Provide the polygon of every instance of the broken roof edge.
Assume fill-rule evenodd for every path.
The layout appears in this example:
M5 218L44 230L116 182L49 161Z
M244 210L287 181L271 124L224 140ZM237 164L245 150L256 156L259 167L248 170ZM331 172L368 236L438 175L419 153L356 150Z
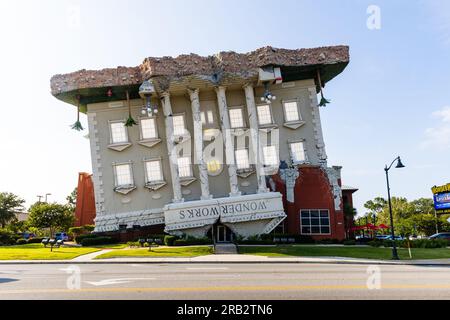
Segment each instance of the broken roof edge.
M97 94L99 88L113 88L118 87L122 88L139 86L145 79L156 78L177 79L194 76L205 77L212 77L223 74L232 74L244 79L256 73L259 68L271 65L284 68L289 68L291 72L300 72L306 70L312 78L311 68L320 69L323 85L342 72L349 62L349 46L339 45L305 49L280 49L267 46L248 53L238 53L231 51L225 51L214 55L203 57L196 54L182 55L175 57L145 58L142 64L136 67L126 67L108 68L100 70L81 70L71 73L54 75L51 79L51 93L57 98L68 103L76 104L75 97L79 94Z

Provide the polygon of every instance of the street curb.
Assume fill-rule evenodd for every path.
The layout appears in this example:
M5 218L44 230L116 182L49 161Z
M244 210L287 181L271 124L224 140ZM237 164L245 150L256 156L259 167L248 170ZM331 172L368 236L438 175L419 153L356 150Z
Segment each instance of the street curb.
M176 264L327 264L334 265L338 264L345 265L371 265L404 266L423 266L446 267L450 267L450 264L442 264L430 262L408 263L387 262L379 261L291 261L279 261L281 260L273 261L219 261L147 261L118 261L108 260L93 261L74 261L70 260L56 261L52 260L46 261L0 261L0 265L46 265L50 264L61 265L61 264L68 265L97 264Z

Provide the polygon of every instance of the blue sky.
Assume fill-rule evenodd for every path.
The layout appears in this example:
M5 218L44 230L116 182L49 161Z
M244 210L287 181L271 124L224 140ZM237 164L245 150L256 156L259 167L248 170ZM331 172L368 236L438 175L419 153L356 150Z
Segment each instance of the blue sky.
M57 0L23 1L0 1L0 37L2 44L0 58L2 104L0 110L2 144L0 162L0 190L14 192L25 198L29 204L35 201L38 194L52 193L50 200L63 201L76 185L78 171L91 171L89 143L84 135L69 128L76 118L75 108L58 101L49 94L49 80L53 74L70 72L81 69L97 69L121 65L136 66L147 56L173 56L191 52L206 55L229 50L245 52L267 45L286 48L297 48L344 44L350 46L351 62L343 73L326 86L325 95L333 102L321 111L323 130L330 165L343 165L343 183L361 189L355 195L355 205L360 213L364 213L363 202L377 196L385 196L386 192L383 167L399 154L408 168L391 171L391 186L393 195L410 198L431 197L430 187L450 182L450 1L363 1L316 1L217 1L213 0L171 1L66 1ZM381 11L381 30L369 30L366 25L368 5L377 5Z

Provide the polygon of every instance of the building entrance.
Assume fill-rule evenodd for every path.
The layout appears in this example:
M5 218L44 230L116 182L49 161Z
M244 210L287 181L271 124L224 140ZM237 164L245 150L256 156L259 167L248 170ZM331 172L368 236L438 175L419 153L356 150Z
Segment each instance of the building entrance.
M232 231L226 226L222 224L218 223L219 224L215 224L210 232L211 232L210 236L213 237L214 242L217 243L229 243L233 241L234 239L234 235Z

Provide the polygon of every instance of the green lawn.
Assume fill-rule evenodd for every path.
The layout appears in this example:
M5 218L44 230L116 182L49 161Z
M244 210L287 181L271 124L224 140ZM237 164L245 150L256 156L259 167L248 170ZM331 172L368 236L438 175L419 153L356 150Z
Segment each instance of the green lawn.
M358 247L349 246L337 247L307 246L308 245L281 245L279 246L268 247L260 246L251 247L239 246L239 253L246 254L259 255L273 257L290 257L297 256L320 257L340 257L359 258L372 259L389 260L392 256L392 248ZM450 249L445 248L433 249L412 248L411 250L413 259L441 259L450 258ZM408 249L399 248L398 251L400 259L405 260L410 260Z
M116 250L108 252L96 257L96 259L104 259L122 257L183 257L193 257L212 254L214 248L206 246L199 246L197 247L193 246L191 247L172 247L156 248L152 248L152 252L147 248L130 249L122 250Z
M123 249L128 247L128 245L126 244L105 244L107 245L102 245L90 246L90 248L107 249Z
M68 248L64 247L58 248L53 248L53 252L50 251L50 247L44 248L43 244L24 244L26 245L10 246L6 246L0 247L0 260L68 260L86 254L101 250L98 248L88 248L90 247L82 248Z

